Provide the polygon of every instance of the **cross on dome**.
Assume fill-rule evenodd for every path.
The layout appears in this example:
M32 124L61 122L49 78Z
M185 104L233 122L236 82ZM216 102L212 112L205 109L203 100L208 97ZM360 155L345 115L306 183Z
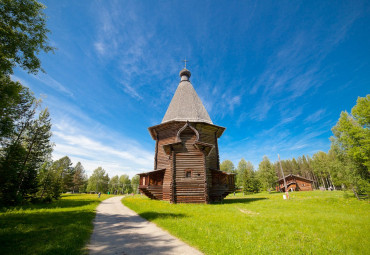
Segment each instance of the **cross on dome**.
M181 61L184 62L185 66L184 68L186 69L186 63L190 61L186 60L186 58L185 56L185 60Z

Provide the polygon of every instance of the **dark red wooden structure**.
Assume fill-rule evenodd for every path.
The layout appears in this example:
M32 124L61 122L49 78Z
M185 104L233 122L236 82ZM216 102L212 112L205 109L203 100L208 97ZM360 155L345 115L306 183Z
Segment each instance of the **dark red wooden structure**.
M155 148L154 171L139 174L140 178L139 190L144 194L150 198L168 201L172 203L207 203L220 201L235 189L235 175L220 171L218 143L217 140L223 133L225 128L213 124L207 112L192 85L189 79L191 75L190 70L184 69L180 73L181 80L164 117L161 124L155 126L149 127L149 131L152 137L156 142Z
M288 192L289 191L312 191L313 189L313 180L312 180L296 175L291 174L285 177ZM282 178L278 180L278 186L276 186L276 191L278 191L285 192L284 181L283 177Z

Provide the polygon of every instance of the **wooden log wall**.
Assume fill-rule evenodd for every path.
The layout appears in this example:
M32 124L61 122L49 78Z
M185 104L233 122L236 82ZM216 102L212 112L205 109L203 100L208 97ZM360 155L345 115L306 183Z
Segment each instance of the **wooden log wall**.
M156 133L157 131L157 142L156 140L157 151L155 160L158 168L167 168L164 175L163 186L163 200L168 201L174 202L173 200L174 198L172 192L173 188L172 179L174 174L172 170L174 165L174 155L167 155L163 149L163 145L173 143L177 140L176 139L177 132L185 123L172 123L170 124L166 124L161 126L157 128Z
M234 175L229 175L220 171L211 170L212 176L212 186L210 191L210 195L211 201L221 201L229 194L234 191L235 187L234 182Z
M176 192L177 202L184 203L190 202L192 203L196 202L205 203L204 168L203 153L198 150L194 145L196 138L196 134L190 128L186 128L181 134L180 138L184 145L183 150L177 153L176 154ZM191 172L191 177L186 177L186 173L187 171Z
M313 190L312 185L312 183L311 182L307 182L297 179L297 184L299 188L299 190L304 191L311 191Z
M299 176L288 176L287 178L286 176L286 180L288 191L290 191L292 187L294 191L311 191L313 190L312 181L306 179ZM276 190L279 191L284 191L285 189L283 180L282 180L280 181L279 182L279 186L276 187Z
M188 127L181 132L180 139L182 143L174 149L171 145L172 152L163 150L163 145L178 143L177 136L178 132L187 122L172 122L156 126L155 133L152 137L156 139L155 152L155 164L156 169L165 169L162 177L152 176L152 180L149 186L140 186L140 190L149 197L155 199L161 199L166 201L184 203L205 203L222 200L227 194L234 191L234 177L217 170L219 169L219 157L217 139L220 131L220 127L215 126L203 123L191 123L192 127L198 131L199 135L199 141L214 146L207 156L194 145L197 138L195 131ZM185 175L187 171L191 171L191 177ZM222 182L214 182L215 177Z

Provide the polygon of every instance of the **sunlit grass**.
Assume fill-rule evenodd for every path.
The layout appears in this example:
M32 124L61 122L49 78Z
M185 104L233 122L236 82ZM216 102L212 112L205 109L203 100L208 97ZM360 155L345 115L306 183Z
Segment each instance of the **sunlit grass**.
M206 205L202 204L170 204L166 202L150 200L143 196L128 197L123 200L124 204L137 212L143 217L154 222L174 235L207 254L345 254L368 254L370 243L369 239L370 233L370 206L368 201L359 201L351 196L345 198L343 192L339 191L328 192L315 191L313 192L297 192L291 193L291 200L283 200L281 193L270 194L266 193L246 196L238 193L236 197L232 195L227 198L223 204Z
M85 246L89 239L93 229L92 222L95 216L95 209L100 202L111 196L103 195L99 198L95 195L87 195L70 194L68 195L63 195L61 199L49 204L41 204L10 208L2 208L0 212L0 254L82 254L86 253Z

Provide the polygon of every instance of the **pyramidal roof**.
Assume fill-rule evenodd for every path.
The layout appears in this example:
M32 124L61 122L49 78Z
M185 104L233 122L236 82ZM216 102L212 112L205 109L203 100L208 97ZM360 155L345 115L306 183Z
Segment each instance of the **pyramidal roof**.
M209 115L200 99L192 85L189 79L191 75L190 71L186 69L181 70L180 73L181 80L173 97L167 110L162 122L163 123L171 121L180 121L199 122L203 122L213 124L211 119L210 119Z

